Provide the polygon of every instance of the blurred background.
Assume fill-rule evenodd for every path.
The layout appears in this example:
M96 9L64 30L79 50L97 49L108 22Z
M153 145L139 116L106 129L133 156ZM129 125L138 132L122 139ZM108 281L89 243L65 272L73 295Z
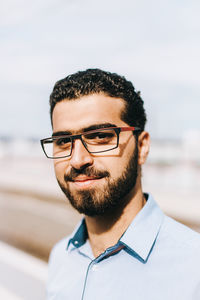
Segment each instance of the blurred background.
M70 233L80 217L68 204L58 187L54 175L52 161L45 158L40 147L39 140L51 135L48 99L55 82L71 73L88 68L99 68L124 75L127 79L132 81L144 100L148 118L147 129L151 135L151 151L147 162L143 169L143 184L144 190L151 193L165 212L174 218L200 232L200 121L199 117L200 103L200 2L196 0L145 1L125 0L96 1L92 0L45 0L41 1L9 0L0 0L1 7L0 14L0 60L1 64L0 81L0 238L0 268L7 271L7 276L0 271L0 295L2 299L44 299L44 284L46 276L46 263L51 247L61 238ZM17 252L14 263L14 250L8 244L21 249L25 252ZM40 272L31 273L32 265L40 267ZM31 295L24 286L30 287L38 293ZM30 269L20 269L23 265L30 265ZM16 284L16 277L24 284ZM34 256L26 256L26 251ZM19 254L22 261L16 265L19 260Z

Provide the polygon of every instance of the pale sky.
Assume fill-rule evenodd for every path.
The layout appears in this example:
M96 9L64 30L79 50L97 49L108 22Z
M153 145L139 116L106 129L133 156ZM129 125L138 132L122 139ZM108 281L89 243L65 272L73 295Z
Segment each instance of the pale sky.
M200 129L199 110L200 112L200 0L170 0L166 1L154 0L150 1L146 0L106 0L97 1L91 0L45 0L41 1L13 0L0 0L0 37L1 41L0 54L0 63L1 67L0 78L0 135L8 135L26 137L32 136L40 138L51 135L51 131L48 110L49 95L55 82L73 72L91 67L96 67L115 72L126 76L141 93L148 115L148 129L153 137L166 138L180 138L187 130Z

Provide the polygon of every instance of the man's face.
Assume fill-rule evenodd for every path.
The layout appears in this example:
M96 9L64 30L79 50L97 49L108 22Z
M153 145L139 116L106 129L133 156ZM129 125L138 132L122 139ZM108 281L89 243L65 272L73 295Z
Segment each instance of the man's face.
M61 188L73 206L80 212L90 216L102 215L108 213L114 209L123 205L124 199L135 186L137 177L137 166L138 162L136 142L132 132L120 132L119 147L108 152L92 154L87 151L80 140L75 140L73 145L72 156L62 159L56 159L54 162L55 171L58 182ZM65 100L56 104L53 113L53 132L69 132L72 134L78 134L97 125L108 124L119 127L128 126L125 122L121 120L121 114L125 105L123 100L109 97L102 94L94 94L75 100Z

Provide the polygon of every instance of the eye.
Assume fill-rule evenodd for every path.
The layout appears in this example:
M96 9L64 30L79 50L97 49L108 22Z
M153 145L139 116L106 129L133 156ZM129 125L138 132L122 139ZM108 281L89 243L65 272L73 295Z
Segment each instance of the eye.
M67 147L71 145L71 141L70 138L66 137L62 138L59 138L55 140L54 141L55 145L58 146Z
M99 139L112 138L114 136L113 132L109 132L103 131L105 132L98 132L86 135L86 138L89 139Z
M116 135L115 131L111 130L103 130L105 131L100 131L88 134L85 134L84 137L85 141L89 143L108 143L113 140L116 136Z

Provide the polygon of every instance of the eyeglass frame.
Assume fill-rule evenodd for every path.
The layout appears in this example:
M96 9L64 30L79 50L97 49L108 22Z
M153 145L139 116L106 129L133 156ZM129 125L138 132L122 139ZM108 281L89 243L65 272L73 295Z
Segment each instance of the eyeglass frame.
M69 157L72 155L73 148L73 144L76 139L80 139L83 145L88 152L93 154L96 153L101 153L113 150L119 147L119 136L120 132L129 131L143 131L138 127L108 127L106 128L101 128L84 132L80 134L72 135L66 135L54 136L47 138L42 139L40 140L41 146L46 157L50 159L59 159ZM93 152L88 150L87 145L83 139L82 140L82 135L85 135L97 132L107 130L109 130L113 128L117 135L117 142L116 146L112 148L107 150L97 151ZM71 148L70 153L71 154L60 157L49 157L46 152L44 148L44 142L49 140L52 139L52 141L61 138L66 138L64 137L70 138L71 142Z

